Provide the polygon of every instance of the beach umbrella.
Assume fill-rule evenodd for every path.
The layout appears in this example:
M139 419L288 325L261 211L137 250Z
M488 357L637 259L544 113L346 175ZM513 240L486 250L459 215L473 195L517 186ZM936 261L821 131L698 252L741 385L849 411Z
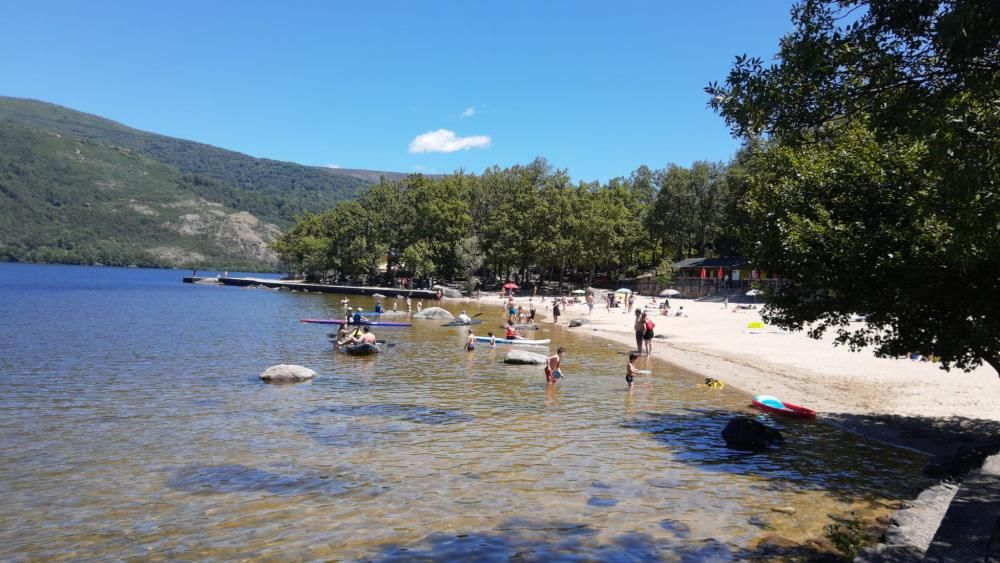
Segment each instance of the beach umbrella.
M574 290L570 293L578 295L582 295L586 293L586 291L578 289L579 290Z
M503 285L503 289L518 289L519 285L513 282L507 282L507 283Z
M666 297L681 295L679 291L674 289L665 289L659 293L659 296Z
M616 293L618 293L631 294L632 292L633 291L627 288L619 288L619 289L614 292Z

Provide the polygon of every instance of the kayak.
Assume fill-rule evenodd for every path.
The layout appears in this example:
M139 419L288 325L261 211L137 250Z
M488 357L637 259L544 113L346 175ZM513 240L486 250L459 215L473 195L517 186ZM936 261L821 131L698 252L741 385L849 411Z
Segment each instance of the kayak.
M542 345L549 344L551 340L549 339L536 340L530 339L518 339L496 338L495 341L498 344L536 345ZM488 342L492 339L488 336L478 336L475 337L477 341Z
M363 321L360 323L348 322L343 319L302 319L299 321L303 323L326 324L334 324L341 325L345 324L359 326L401 327L411 327L413 323L403 322L369 321Z
M775 397L768 395L756 395L752 401L752 406L767 412L774 414L803 419L816 419L816 412L808 408L780 401Z
M348 344L343 346L342 349L345 353L353 355L365 355L376 354L380 352L380 346L377 344L361 343L359 344Z
M461 326L481 324L483 321L476 319L472 319L468 322L465 322L454 320L440 326L448 327Z
M538 330L538 326L534 324L513 324L514 328L521 330ZM497 325L501 328L505 328L507 325Z

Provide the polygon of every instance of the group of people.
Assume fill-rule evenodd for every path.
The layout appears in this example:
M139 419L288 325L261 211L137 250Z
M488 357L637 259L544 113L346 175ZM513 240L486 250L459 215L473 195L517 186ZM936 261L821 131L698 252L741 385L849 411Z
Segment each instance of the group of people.
M655 324L646 310L636 309L635 314L634 328L638 354L648 356L651 352Z
M522 305L514 305L514 298L510 296L504 306L507 316L508 323L513 324L517 323L524 324L533 323L536 315L536 307L532 299L529 299L529 307L526 311Z
M375 345L377 342L376 336L372 333L367 325L362 327L356 327L351 331L345 322L339 329L336 339L336 343L338 347L347 345L368 344Z

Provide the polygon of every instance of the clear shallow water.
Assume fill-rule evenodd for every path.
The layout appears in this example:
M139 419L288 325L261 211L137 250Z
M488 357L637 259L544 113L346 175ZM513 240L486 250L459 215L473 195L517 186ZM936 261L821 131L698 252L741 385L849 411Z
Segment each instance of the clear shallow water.
M339 316L337 296L182 284L183 271L0 264L0 418L0 499L0 559L146 558L445 559L459 558L726 559L747 556L762 536L778 535L798 541L821 536L827 516L905 496L920 474L921 458L815 424L768 419L786 435L786 447L754 455L724 449L719 431L735 413L751 413L744 395L697 386L698 379L654 362L630 394L624 386L625 351L590 334L545 327L534 334L568 348L563 383L547 388L539 366L503 366L504 348L463 352L463 330L424 320L409 329L379 329L376 334L394 344L379 356L355 358L333 352L325 337L333 326L300 324L299 318ZM300 363L320 373L315 381L291 385L260 384L258 373L277 363ZM500 309L470 307L470 314L483 311L477 333L499 328ZM770 511L785 506L797 508L793 516Z

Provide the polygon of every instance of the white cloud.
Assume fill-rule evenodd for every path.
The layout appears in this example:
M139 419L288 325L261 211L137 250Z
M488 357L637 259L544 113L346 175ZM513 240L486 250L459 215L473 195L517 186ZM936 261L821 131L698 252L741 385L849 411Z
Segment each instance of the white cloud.
M453 131L442 129L419 135L412 140L409 146L409 153L443 152L448 153L475 148L486 148L490 146L491 138L483 135L466 137L457 137Z
M417 164L419 165L413 165L413 170L417 171L421 171L425 170L425 167L422 165Z
M474 106L471 106L464 110L460 116L462 118L472 117L472 116L476 115L476 111Z
M338 169L342 168L343 167L339 164L327 164L326 166L327 168Z

